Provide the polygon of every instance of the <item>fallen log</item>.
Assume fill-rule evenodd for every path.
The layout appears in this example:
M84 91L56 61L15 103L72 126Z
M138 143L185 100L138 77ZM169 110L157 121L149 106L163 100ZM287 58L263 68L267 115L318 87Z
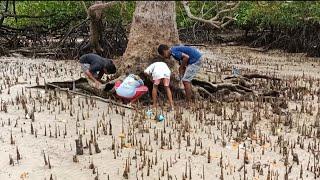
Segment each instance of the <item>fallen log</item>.
M131 106L125 105L114 101L110 99L106 99L98 96L94 96L87 94L75 91L68 88L64 88L60 87L57 85L51 83L47 83L44 85L40 85L28 87L26 88L46 88L46 87L58 89L58 90L78 95L95 99L101 101L101 102L110 103L110 104L122 107L130 109L135 109ZM83 81L82 80L81 77L79 80Z
M130 109L135 109L131 106L130 106L118 103L110 99L106 99L98 96L93 96L79 92L73 90L61 88L58 86L48 83L45 85L50 86L51 86L63 91L69 92L70 93L79 95L91 98L94 98L95 99L103 102L112 104L118 106Z

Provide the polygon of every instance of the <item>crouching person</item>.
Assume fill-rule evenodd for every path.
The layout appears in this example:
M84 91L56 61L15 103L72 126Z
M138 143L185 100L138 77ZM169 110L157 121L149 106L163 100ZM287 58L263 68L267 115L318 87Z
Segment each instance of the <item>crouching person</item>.
M143 95L148 92L148 89L146 85L145 87L143 80L138 76L133 74L129 74L123 81L117 81L115 84L114 89L116 93L117 96L122 99L124 103L132 103L136 101Z
M82 69L82 70L89 82L91 81L95 83L95 88L100 88L101 86L101 79L104 74L112 74L116 73L116 68L112 60L104 58L98 55L93 53L88 53L90 54L86 54L80 57L80 62Z
M169 86L170 82L170 78L171 72L169 68L166 63L162 62L156 62L154 63L153 63L146 68L144 72L147 76L152 76L153 82L152 97L153 103L153 107L156 108L157 106L157 99L158 85L161 83L164 87L166 91L167 96L170 106L169 111L173 110L174 106L172 96L172 94Z

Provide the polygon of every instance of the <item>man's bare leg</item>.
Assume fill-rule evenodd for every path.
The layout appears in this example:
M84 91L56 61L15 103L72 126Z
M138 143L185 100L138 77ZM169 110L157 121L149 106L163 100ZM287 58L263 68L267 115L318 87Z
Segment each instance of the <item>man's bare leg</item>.
M185 89L187 101L188 104L190 104L191 100L192 93L192 89L190 88L192 88L191 83L192 82L184 81L183 82Z
M155 85L153 85L152 94L153 104L153 108L156 108L157 106L157 97L158 85L153 84Z
M170 108L173 109L174 107L172 95L170 88L167 86L165 86L165 89L167 94L168 100L170 104Z

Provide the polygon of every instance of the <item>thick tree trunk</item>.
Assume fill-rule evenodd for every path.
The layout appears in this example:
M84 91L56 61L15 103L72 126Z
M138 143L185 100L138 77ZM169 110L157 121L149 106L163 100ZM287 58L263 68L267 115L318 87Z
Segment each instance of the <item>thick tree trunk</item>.
M157 51L158 44L166 44L170 45L175 44L179 42L178 32L176 22L175 1L137 1L133 19L129 36L128 46L122 59L118 66L119 67L119 73L123 73L125 72L138 74L152 62L157 58L159 58ZM166 60L167 63L173 71L177 68L173 61Z

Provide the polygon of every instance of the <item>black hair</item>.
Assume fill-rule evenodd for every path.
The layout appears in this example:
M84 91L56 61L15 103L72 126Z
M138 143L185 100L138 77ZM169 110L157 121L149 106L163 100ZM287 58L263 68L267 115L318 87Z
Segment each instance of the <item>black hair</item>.
M115 74L116 72L116 68L113 62L112 61L109 63L108 64L105 68L106 68L108 74Z
M164 51L169 49L169 47L168 46L164 44L160 44L158 48L158 53L163 56L164 55Z

